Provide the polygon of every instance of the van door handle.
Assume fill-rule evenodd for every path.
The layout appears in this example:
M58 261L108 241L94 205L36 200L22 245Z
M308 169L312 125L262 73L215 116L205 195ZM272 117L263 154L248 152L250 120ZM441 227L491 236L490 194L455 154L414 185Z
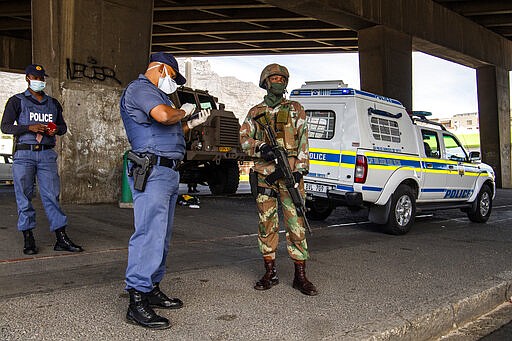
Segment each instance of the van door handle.
M448 168L452 170L454 169L454 166L453 165L449 165Z
M433 164L431 163L426 163L426 168L432 169L433 168Z

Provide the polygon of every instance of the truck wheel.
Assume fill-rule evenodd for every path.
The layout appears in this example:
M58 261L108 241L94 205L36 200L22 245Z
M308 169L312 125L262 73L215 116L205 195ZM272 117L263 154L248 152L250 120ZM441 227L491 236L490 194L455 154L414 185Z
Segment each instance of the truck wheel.
M473 222L484 223L488 220L492 210L492 194L491 190L487 184L484 184L481 189L477 196L477 197L470 210L467 214L469 219Z
M208 183L209 187L210 190L213 195L221 195L224 193L224 189L226 184L226 178L223 167L222 168L220 164L219 166L213 166L210 171Z
M239 184L239 180L240 176L238 162L236 161L225 161L227 162L223 165L225 170L225 174L226 180L225 178L224 194L235 194L238 188Z
M391 204L389 216L387 223L384 226L387 233L395 235L403 235L410 231L415 218L416 208L415 197L411 188L406 185L400 185L391 197Z
M307 200L306 203L307 210L306 213L306 217L311 220L316 221L321 221L326 219L330 215L333 210L333 208L329 201L327 200L316 199L315 201L311 201Z

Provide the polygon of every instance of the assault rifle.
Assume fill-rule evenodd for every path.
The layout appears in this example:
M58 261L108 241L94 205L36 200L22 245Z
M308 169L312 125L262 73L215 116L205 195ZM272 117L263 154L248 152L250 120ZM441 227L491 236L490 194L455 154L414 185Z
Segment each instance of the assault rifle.
M283 179L288 192L296 209L298 216L302 217L309 234L312 235L311 228L305 214L306 212L306 207L298 188L300 184L295 181L288 159L286 150L278 144L273 130L264 112L262 114L255 116L254 119L262 128L265 132L276 157L275 161L276 165L276 169L275 172L267 176L265 180L268 184L272 184L277 180L282 178Z

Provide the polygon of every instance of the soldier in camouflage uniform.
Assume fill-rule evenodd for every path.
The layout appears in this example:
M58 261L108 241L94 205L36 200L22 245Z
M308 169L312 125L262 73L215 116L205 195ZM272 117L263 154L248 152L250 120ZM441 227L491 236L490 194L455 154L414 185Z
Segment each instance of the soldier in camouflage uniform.
M264 131L253 118L264 113L275 133L278 144L288 152L288 160L295 179L299 186L300 193L305 197L303 175L308 173L309 166L308 135L305 110L298 102L288 100L283 97L288 83L289 74L286 67L276 64L270 64L263 69L260 79L260 87L268 91L263 102L251 108L240 130L240 139L242 147L247 154L255 158L255 163L250 175L252 191L255 196L259 214L258 244L263 255L266 273L256 284L254 288L258 290L266 290L279 283L275 265L275 254L278 244L279 232L277 207L279 198L281 203L286 227L287 250L295 265L295 277L292 286L307 295L314 295L318 293L316 287L305 277L305 262L309 257L303 218L298 215L282 178L272 183L265 177L275 172L275 156Z

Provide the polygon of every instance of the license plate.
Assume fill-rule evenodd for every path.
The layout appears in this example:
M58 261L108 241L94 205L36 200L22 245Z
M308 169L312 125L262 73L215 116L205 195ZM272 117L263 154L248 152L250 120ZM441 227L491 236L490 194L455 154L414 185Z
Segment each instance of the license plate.
M319 184L309 183L305 183L305 189L306 191L315 192L319 192L326 193L328 189L329 189L332 187Z
M219 151L222 152L227 152L231 151L232 148L230 147L219 147Z

